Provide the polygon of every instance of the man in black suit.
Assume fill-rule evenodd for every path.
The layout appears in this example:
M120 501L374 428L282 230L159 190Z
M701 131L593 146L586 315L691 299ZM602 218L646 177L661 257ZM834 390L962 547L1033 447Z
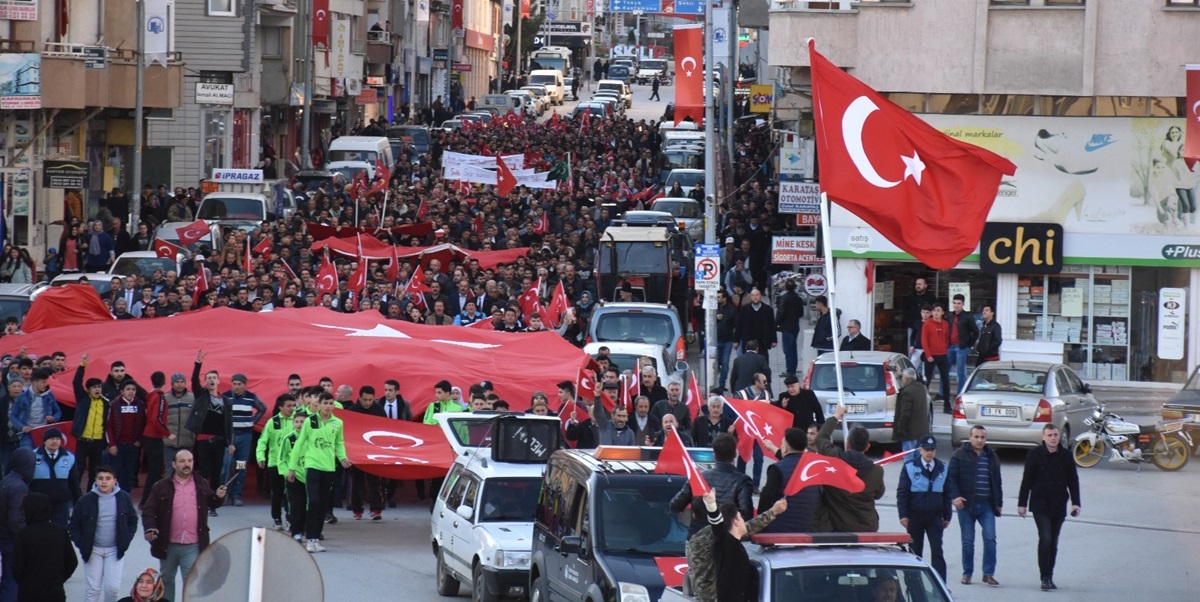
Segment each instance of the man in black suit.
M747 343L752 340L758 342L758 347L764 354L777 345L775 315L772 307L763 301L761 292L757 289L753 289L750 294L749 302L742 306L739 311L737 327L740 342L743 349L747 349Z
M869 351L871 348L871 341L861 333L861 325L859 321L851 319L847 323L847 335L842 338L839 348L842 351Z
M759 343L755 340L748 340L745 345L744 353L735 360L732 365L732 390L737 391L753 384L755 374L761 373L767 375L769 380L771 372L768 359L764 354L759 352Z

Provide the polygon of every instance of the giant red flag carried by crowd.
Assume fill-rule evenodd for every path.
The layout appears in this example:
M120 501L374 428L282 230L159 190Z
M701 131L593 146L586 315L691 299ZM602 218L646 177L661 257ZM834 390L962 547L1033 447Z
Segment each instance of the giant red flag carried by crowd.
M856 215L898 247L934 269L949 269L975 250L1003 176L1015 174L1016 166L1010 161L994 153L950 137L891 102L820 55L810 39L809 45L815 125L821 189L829 199Z

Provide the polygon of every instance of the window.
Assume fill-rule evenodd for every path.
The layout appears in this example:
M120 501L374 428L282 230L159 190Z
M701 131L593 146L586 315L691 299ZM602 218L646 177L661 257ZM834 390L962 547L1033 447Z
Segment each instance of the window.
M264 58L280 58L282 55L282 28L274 27L263 27L260 34L261 48L261 53Z
M237 16L236 7L233 0L207 0L208 15L213 16Z
M1166 0L1166 5L1169 7L1195 7L1200 6L1200 0Z
M990 94L982 96L981 114L1000 115L1034 115L1035 96L1030 95Z
M979 114L979 96L972 94L930 94L928 100L928 113L956 114Z
M1093 97L1051 96L1044 96L1039 98L1040 110L1039 114L1046 116L1089 116L1094 102Z

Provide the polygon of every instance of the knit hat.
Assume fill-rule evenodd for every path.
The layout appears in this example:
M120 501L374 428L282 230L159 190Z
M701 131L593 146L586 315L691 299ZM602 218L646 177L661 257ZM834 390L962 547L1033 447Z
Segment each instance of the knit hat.
M186 382L186 378L183 373L176 372L171 375L171 382L173 383L178 381L182 381Z
M43 440L44 441L54 438L57 438L61 440L66 440L61 430L56 427L50 427L45 433Z
M232 377L232 382L240 382L244 384L247 380L246 376L242 373L235 373Z

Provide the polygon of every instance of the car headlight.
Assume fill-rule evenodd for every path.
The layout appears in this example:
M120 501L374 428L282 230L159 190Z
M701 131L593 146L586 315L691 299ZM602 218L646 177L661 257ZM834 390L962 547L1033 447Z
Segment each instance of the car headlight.
M619 598L620 602L651 602L650 596L646 587L639 584L619 582Z
M499 550L496 554L498 568L529 568L530 564L531 554L529 551L507 551Z

